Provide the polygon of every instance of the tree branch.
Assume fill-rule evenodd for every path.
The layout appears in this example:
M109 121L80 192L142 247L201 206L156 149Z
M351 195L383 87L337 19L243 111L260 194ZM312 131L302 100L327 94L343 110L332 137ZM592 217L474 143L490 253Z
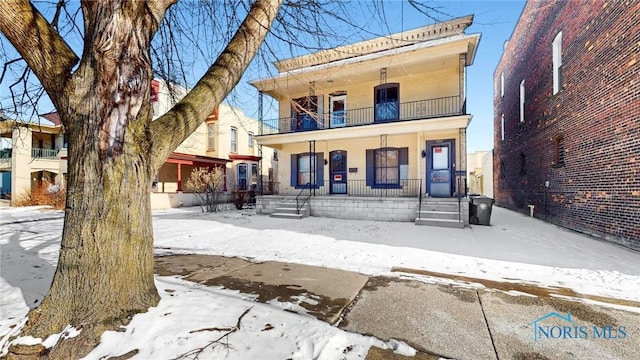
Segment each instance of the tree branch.
M270 28L283 0L257 0L252 6L247 16L226 48L192 90L166 114L162 116L151 124L152 154L152 170L157 171L172 151L194 131L213 111L229 93L238 82L260 47Z
M39 79L54 102L57 95L61 93L69 78L72 69L79 60L68 45L30 2L26 0L6 0L0 7L0 30L13 45Z

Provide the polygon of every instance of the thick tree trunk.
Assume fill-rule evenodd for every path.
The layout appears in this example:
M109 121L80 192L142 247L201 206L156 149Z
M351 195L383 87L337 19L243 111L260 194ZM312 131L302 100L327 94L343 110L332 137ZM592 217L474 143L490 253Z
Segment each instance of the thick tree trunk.
M157 26L144 3L128 1L110 3L103 1L82 3L90 46L86 48L79 68L62 97L70 99L67 109L58 109L70 137L66 213L59 261L50 291L39 307L31 312L25 333L42 338L62 330L69 324L82 330L80 338L57 347L51 355L57 358L82 355L98 343L100 332L128 323L131 316L157 304L159 297L154 283L153 268L153 240L150 201L152 170L150 161L151 141L149 134L151 111L149 96L152 74L149 52L151 37Z

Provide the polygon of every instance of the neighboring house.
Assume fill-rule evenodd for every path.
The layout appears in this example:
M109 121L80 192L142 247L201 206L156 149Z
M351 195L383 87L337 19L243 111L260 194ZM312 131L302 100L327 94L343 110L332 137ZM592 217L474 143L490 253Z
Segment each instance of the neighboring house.
M578 231L588 233L636 249L640 249L640 58L639 38L640 30L640 2L587 2L577 6L565 1L528 1L494 73L494 144L494 194L498 205L526 213L533 207L534 216Z
M269 193L276 187L277 161L277 152L270 148L258 146L254 136L259 133L259 121L246 116L241 110L222 103L202 125L173 152L159 171L154 183L152 198L152 207L161 208L193 205L198 200L184 188L192 170L198 167L212 168L219 167L224 169L226 179L223 191L228 192L253 190L259 193ZM165 82L155 79L152 84L152 100L154 112L154 119L165 113L187 93L185 89L175 85L169 90Z
M494 184L493 169L493 149L484 155L482 159L482 194L489 197L494 197L493 184Z
M277 187L277 152L270 148L257 146L254 137L259 131L259 122L246 116L239 110L222 103L207 120L173 152L159 171L152 188L151 204L153 209L194 205L198 200L193 194L189 194L184 187L192 170L197 167L215 168L220 167L224 169L226 176L226 183L223 190L229 194L235 191L254 190L259 193L269 193ZM0 134L2 138L0 152L1 196L14 198L21 194L30 192L34 186L43 183L53 183L64 186L67 169L67 140L59 118L56 113L42 115L40 123L25 123L4 119L0 124ZM153 80L151 99L155 118L169 110L187 91L183 88L175 85L171 92L163 81Z
M483 165L483 159L488 152L486 151L476 151L476 152L467 154L467 184L468 188L467 190L469 194L484 194L484 179L485 177Z
M2 186L0 193L1 197L14 199L18 196L29 193L37 186L55 184L61 186L65 184L67 165L66 159L67 153L67 140L59 118L56 113L42 115L44 119L39 124L31 123L25 123L4 118L0 119L0 135L3 139L1 143L3 146L0 150L0 172L2 176Z
M472 22L471 16L277 62L278 76L251 82L260 91L279 102L279 119L265 120L263 131L257 138L258 144L278 148L281 156L278 177L280 181L279 194L285 196L309 195L314 196L326 195L325 204L343 204L346 208L322 211L322 205L314 207L312 198L311 213L326 216L375 217L366 211L351 211L358 204L344 205L350 197L411 197L411 201L402 205L404 212L387 209L387 220L414 220L420 195L446 199L464 195L466 171L466 130L472 116L466 113L466 67L472 64L480 38L480 34L466 35L465 30ZM265 203L261 211L274 211ZM384 214L375 218L385 219Z

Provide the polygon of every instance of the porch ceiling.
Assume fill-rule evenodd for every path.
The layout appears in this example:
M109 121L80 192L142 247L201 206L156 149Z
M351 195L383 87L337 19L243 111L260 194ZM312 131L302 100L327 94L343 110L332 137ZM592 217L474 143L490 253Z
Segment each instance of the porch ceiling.
M435 131L450 130L462 128L466 128L471 120L472 115L460 115L458 116L419 120L401 121L397 122L338 128L269 135L256 136L256 140L259 145L264 145L278 147L283 144L287 144L305 142L314 140L319 141L359 138L378 136L382 134L392 135L395 134L405 134L429 131Z

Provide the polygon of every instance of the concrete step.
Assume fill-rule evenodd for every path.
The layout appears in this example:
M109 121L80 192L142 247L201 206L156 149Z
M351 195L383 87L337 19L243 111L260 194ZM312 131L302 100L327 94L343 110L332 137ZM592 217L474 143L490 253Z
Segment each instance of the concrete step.
M295 206L293 207L281 207L279 206L274 209L274 213L279 213L296 214L297 212L297 210ZM305 209L301 209L301 213L303 210Z
M458 220L460 216L456 208L456 211L434 211L424 210L419 212L419 218L436 219L445 219Z
M280 213L275 212L271 214L270 217L275 218L294 219L301 219L304 217L303 214Z
M416 218L415 225L428 226L432 226L452 228L458 228L460 229L464 228L464 223L462 220L442 219L434 219Z
M429 211L450 212L458 212L458 207L457 202L455 205L445 204L425 204L423 203L421 207L421 211Z

